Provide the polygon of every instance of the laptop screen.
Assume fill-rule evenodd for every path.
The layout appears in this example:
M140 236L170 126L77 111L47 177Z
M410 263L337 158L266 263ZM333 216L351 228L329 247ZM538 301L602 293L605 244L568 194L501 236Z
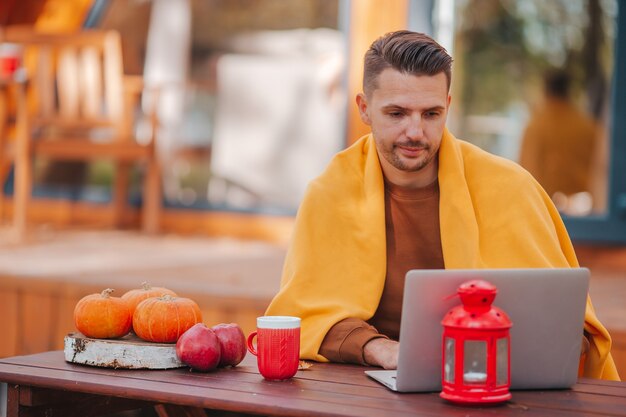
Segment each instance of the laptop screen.
M495 269L473 270L412 270L407 273L403 301L398 368L396 383L398 391L437 391L441 389L442 334L441 320L448 310L461 303L458 297L452 297L461 283L474 279L482 279L491 282L499 289L493 304L507 312L513 323L511 330L511 389L566 388L576 383L580 354L590 270L583 268L563 269Z

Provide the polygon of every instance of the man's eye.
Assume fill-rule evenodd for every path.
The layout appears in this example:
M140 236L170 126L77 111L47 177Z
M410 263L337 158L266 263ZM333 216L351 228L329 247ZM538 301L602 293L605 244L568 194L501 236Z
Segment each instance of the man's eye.
M388 115L395 118L403 116L402 115L402 113L400 112L389 112Z
M441 114L438 112L427 112L425 115L425 117L430 118L436 118Z

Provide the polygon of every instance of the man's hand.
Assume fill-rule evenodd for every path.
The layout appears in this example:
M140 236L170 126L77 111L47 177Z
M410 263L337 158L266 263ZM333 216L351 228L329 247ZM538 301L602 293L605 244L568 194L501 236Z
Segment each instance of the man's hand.
M399 346L399 342L384 338L375 338L365 344L364 349L363 347L364 358L367 364L381 367L388 370L397 369Z

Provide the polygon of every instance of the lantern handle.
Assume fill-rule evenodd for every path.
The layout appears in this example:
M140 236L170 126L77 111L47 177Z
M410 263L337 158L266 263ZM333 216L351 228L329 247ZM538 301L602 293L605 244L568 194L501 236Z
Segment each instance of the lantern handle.
M443 301L447 301L455 297L459 296L458 292L456 292L451 294L450 294L444 297L443 300Z

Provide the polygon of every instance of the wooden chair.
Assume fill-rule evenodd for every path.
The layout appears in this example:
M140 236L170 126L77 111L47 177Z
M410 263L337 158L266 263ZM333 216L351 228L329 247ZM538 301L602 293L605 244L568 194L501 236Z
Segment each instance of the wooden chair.
M26 91L27 81L23 73L16 73L0 80L0 187L4 187L17 153L22 155L27 143L27 113L28 107L26 97ZM19 241L23 236L26 225L26 218L25 211L13 212L13 224ZM0 192L0 224L4 220L6 208L3 188ZM23 207L24 194L19 196L17 205ZM25 176L20 172L16 179L23 182ZM20 164L19 169L23 171L24 166ZM14 188L22 184L14 184ZM10 136L16 140L10 141Z
M32 27L11 26L0 29L0 41L23 45L28 79L28 112L22 134L18 133L14 159L15 164L14 219L23 216L22 224L16 224L16 228L24 230L33 188L33 163L36 158L66 161L92 161L106 158L116 162L112 198L114 226L121 226L126 209L131 163L144 164L141 223L145 232L158 232L161 206L161 179L155 144L156 116L152 116L152 133L147 143L139 143L133 136L133 117L143 85L140 77L130 77L123 74L122 56L120 35L115 31L88 30L70 34L54 34L37 32Z

